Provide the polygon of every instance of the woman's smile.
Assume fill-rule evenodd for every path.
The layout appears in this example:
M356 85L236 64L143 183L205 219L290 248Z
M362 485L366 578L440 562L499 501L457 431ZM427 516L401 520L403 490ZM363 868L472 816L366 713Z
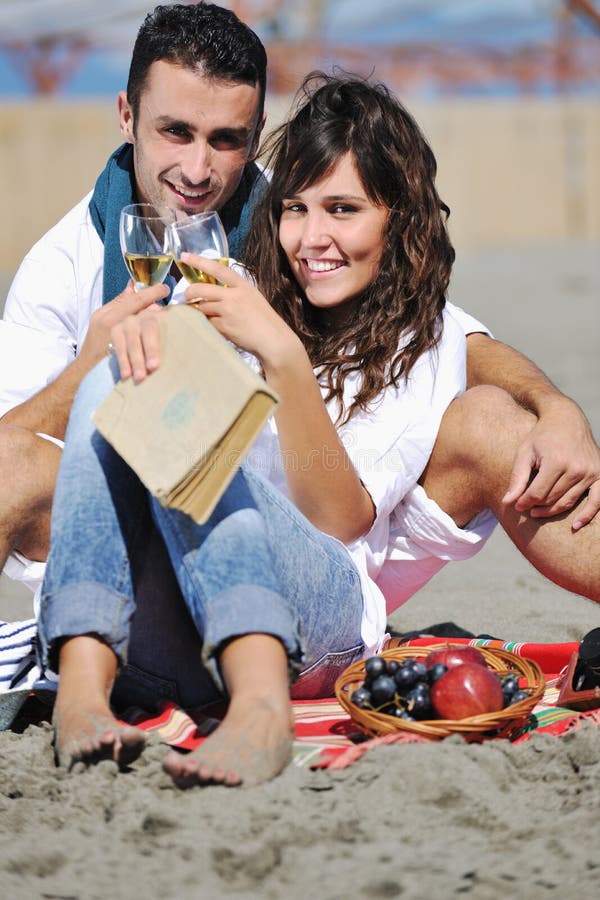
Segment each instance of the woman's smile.
M331 260L306 258L303 262L308 271L309 275L318 275L326 273L336 272L346 264L341 260Z

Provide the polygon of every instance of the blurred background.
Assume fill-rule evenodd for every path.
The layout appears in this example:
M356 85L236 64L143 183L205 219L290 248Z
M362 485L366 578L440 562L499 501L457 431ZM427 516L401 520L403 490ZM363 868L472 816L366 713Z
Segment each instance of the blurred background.
M372 75L393 87L423 127L438 160L440 194L451 208L450 231L458 256L449 296L484 321L496 335L536 359L558 386L582 405L600 437L600 0L302 0L220 0L260 33L269 55L268 126L277 124L288 110L295 89L309 69L337 66L352 72ZM3 188L3 226L0 244L0 311L13 273L30 246L92 187L109 154L119 144L116 93L125 88L131 49L140 23L154 4L149 0L0 0L0 170ZM481 631L491 631L490 611L507 593L554 592L518 555L500 533L480 558L448 569L418 596L420 602L472 593L473 609L482 615ZM438 608L431 621L445 616ZM588 604L581 614L588 621Z
M274 125L287 111L291 95L310 68L339 66L354 72L373 75L394 87L421 123L438 158L440 191L452 209L451 230L457 249L535 241L599 238L600 222L600 3L587 0L396 0L222 0L258 32L269 50L269 121ZM92 186L107 156L119 142L115 97L125 87L131 48L139 25L152 3L127 0L0 0L0 170L3 174L5 203L11 209L11 226L0 245L0 271L12 271L34 240Z

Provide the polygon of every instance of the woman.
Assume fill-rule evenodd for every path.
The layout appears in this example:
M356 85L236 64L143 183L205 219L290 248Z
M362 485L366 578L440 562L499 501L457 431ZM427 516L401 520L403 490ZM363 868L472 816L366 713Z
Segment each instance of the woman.
M434 156L413 119L385 87L349 77L312 76L307 79L300 104L289 122L276 134L269 159L272 180L256 216L247 259L257 286L216 262L202 260L201 266L225 285L190 285L185 294L224 336L249 353L282 402L205 527L158 504L89 423L90 413L111 389L117 373L115 359L100 365L83 383L74 408L56 494L40 624L45 660L59 660L60 682L55 714L57 756L64 766L109 755L123 765L142 750L143 734L116 721L107 703L117 670L126 658L141 544L152 528L166 545L180 590L203 645L196 678L208 669L218 690L230 703L221 727L192 755L169 752L164 765L177 783L256 783L275 776L288 763L293 731L289 686L296 676L295 696L328 695L342 667L382 646L386 619L385 601L375 582L388 550L391 513L417 481L427 463L445 407L465 388L465 338L443 307L454 254L443 222L448 210L436 194ZM121 376L141 379L160 364L158 333L165 310L158 307L115 328L112 339Z

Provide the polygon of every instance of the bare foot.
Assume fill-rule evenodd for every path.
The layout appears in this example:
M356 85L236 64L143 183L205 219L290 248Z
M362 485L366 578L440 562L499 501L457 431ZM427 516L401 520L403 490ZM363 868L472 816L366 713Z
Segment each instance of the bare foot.
M144 749L147 736L139 729L119 722L113 715L108 706L100 705L96 707L92 706L82 709L81 706L73 705L56 709L52 720L55 731L55 749L58 765L70 769L78 762L82 762L86 765L92 765L102 760L115 760L121 769L134 761Z
M215 784L252 786L272 779L286 767L290 760L293 735L293 721L289 704L278 705L265 698L257 698L236 704L232 701L226 716L220 726L203 743L198 749L186 756L172 749L165 758L163 767L171 776L176 785L185 788L198 784Z

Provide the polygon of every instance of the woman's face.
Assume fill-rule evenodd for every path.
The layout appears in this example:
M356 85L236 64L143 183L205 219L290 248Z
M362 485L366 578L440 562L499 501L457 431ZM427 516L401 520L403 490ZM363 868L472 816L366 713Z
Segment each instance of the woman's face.
M378 271L382 248L384 230L388 218L387 209L376 205L369 199L362 184L351 153L347 153L338 160L331 172L313 185L283 200L279 231L279 239L297 281L309 302L314 306L329 311L329 318L346 318L351 309L351 301L358 297L373 281ZM330 315L332 310L339 310L335 316Z

